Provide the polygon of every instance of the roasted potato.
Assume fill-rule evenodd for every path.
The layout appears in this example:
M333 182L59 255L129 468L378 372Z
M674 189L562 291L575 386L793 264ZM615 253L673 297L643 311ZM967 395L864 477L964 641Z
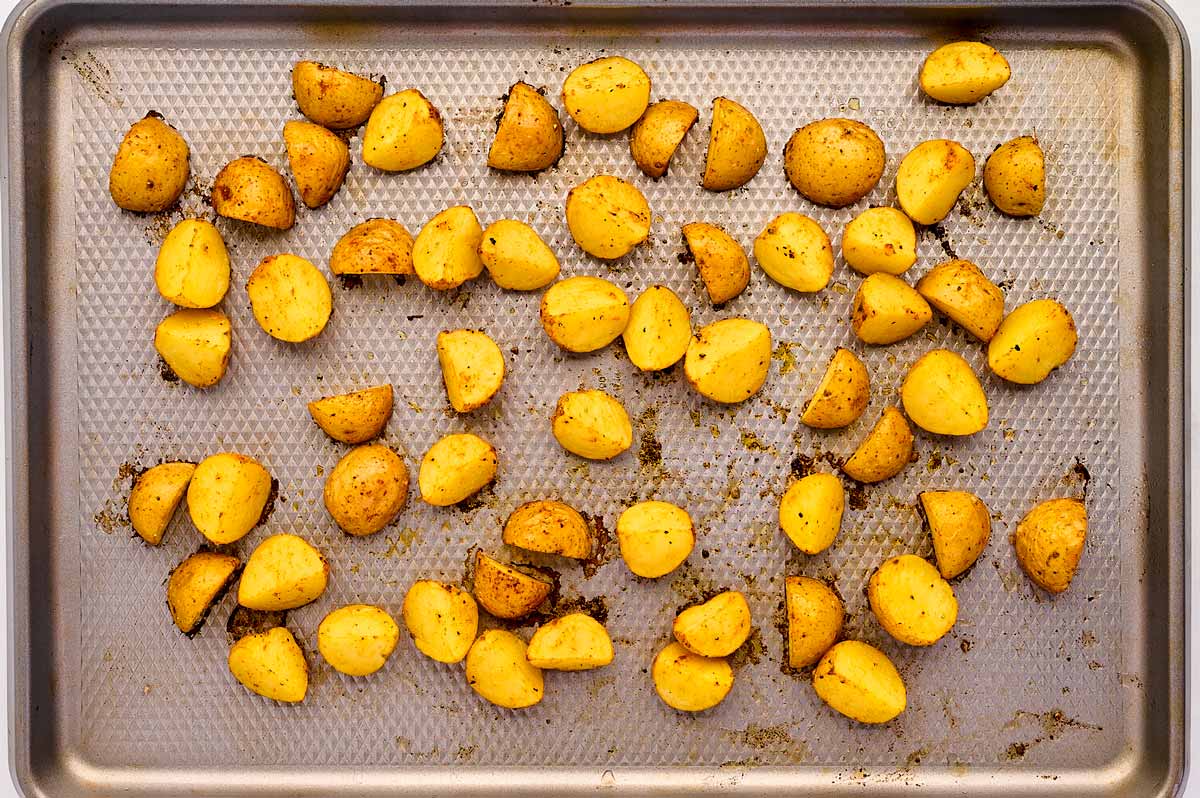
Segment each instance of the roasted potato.
M721 703L731 690L734 680L733 670L725 659L708 657L693 653L677 642L672 642L656 656L651 671L656 691L662 701L670 707L679 711L696 712L707 710Z
M329 613L319 624L317 633L318 649L323 657L335 670L350 676L366 676L381 669L396 647L399 637L399 628L394 620L385 610L371 605L355 604L341 607Z
M227 163L214 179L211 195L212 208L218 215L271 228L284 230L292 228L295 221L295 203L292 191L280 173L259 157L244 156Z
M991 518L987 507L976 495L965 491L950 490L946 491L924 491L919 494L919 507L931 534L938 570L943 578L951 579L963 573L974 564L987 546L991 530Z
M560 266L554 252L527 223L509 219L503 219L492 223L483 232L479 251L480 259L494 282L502 288L510 290L528 291L540 289L559 277Z
M184 496L197 465L189 462L167 462L150 468L140 475L131 490L128 502L128 513L133 529L149 545L158 545Z
M1036 216L1041 212L1045 199L1045 165L1043 152L1034 136L1023 136L1011 140L997 147L986 161L983 176L984 187L990 199L997 209L1011 216L1021 217Z
M762 323L742 318L729 318L714 322L699 329L690 342L685 357L684 366L685 376L693 388L703 396L721 403L737 403L749 398L759 391L764 383L769 369L772 349L770 330Z
M592 548L591 534L587 522L579 512L565 503L551 500L538 500L523 504L511 513L506 522L503 532L503 543L531 551L557 555L577 559L585 559L591 556Z
M563 128L556 111L539 91L524 82L517 82L509 88L488 155L487 165L494 169L522 172L537 172L552 166L562 156L564 144Z
M1009 80L1011 72L1008 62L999 52L989 45L975 41L960 41L941 46L927 56L920 71L920 84L923 91L934 100L950 104L974 104L1002 86Z
M584 390L564 393L559 399L551 419L552 429L555 438L565 450L582 457L595 460L608 460L618 456L630 448L632 444L632 427L627 413L619 400L600 390Z
M853 299L851 315L851 326L856 336L865 343L877 345L888 345L909 337L924 327L932 319L932 311L922 295L900 278L883 272L879 272L865 277L860 284Z
M248 689L257 694L279 702L296 703L304 700L308 686L308 667L303 652L290 631L282 627L275 627L265 632L248 634L233 644L228 657L228 666L233 676Z
M451 290L480 275L484 269L480 254L483 231L473 210L467 206L455 206L442 211L429 220L417 235L413 248L414 271L423 284L436 290Z
M841 118L830 118L812 122L796 130L788 140L784 153L784 168L788 180L801 195L817 204L838 208L857 202L874 188L883 174L886 158L883 142L869 126L859 121Z
M540 318L542 326L552 341L564 349L574 352L591 352L604 347L623 333L629 321L630 309L626 295L618 286L602 278L587 276L575 276L557 282L546 291L540 303Z
M974 180L975 162L969 151L956 142L940 139L922 142L912 149L899 164L896 177L897 198L902 210L915 222L924 225L933 225L944 219L954 207L960 194Z
M806 576L790 576L785 578L785 599L788 635L788 665L796 669L812 666L835 644L842 632L845 616L843 602L834 590L821 581Z
M1074 354L1078 339L1075 323L1069 311L1059 302L1049 299L1041 299L1025 303L1014 310L1002 321L989 343L988 352L988 364L995 374L1011 382L1022 384L1035 384L1041 382L1055 369L1065 364Z
M817 222L806 216L787 211L770 221L754 241L754 255L759 264L771 279L788 288L803 292L818 292L828 284L834 268L834 259L829 238Z
M194 525L208 540L220 545L232 543L240 539L259 523L272 493L272 479L270 473L256 459L237 453L228 452L208 456L197 465L187 489L187 498L189 514Z
M864 723L876 724L888 722L903 712L906 706L906 692L904 682L894 666L883 652L863 642L847 640L834 645L821 659L813 672L813 686L819 697L834 710L854 720Z
M212 606L218 601L233 581L241 564L239 559L234 556L201 550L189 556L172 570L167 582L167 605L173 621L180 631L190 636L198 632Z
M1013 541L1016 557L1023 570L1035 584L1047 591L1056 594L1065 591L1070 585L1085 547L1088 519L1084 502L1071 498L1059 498L1042 502L1027 513L1018 525Z
M687 308L674 292L662 285L655 285L646 289L631 306L628 322L623 333L623 339L630 362L643 371L655 371L668 368L684 357L691 339L690 315Z
M318 208L329 202L341 186L350 166L349 147L343 139L325 128L310 122L293 120L286 123L283 128L283 136L295 184L305 205L310 208Z
M843 231L841 246L843 256L849 265L864 276L879 272L897 275L903 273L916 262L918 251L916 231L910 219L902 212L892 207L873 207L862 212L847 224Z
M840 531L845 503L845 493L840 479L836 475L817 473L803 477L790 485L781 499L778 512L779 525L795 546L804 553L811 555L819 553L831 545Z
M419 470L418 481L422 499L427 503L436 506L448 506L460 502L474 494L494 480L498 467L498 459L495 447L473 433L447 435L438 440L425 454Z
M371 112L363 134L362 155L365 164L380 170L391 172L412 170L429 162L441 151L444 139L442 118L437 108L417 89L406 89L381 100Z
M543 672L528 661L526 642L511 632L500 629L491 629L484 632L472 644L466 656L465 672L468 683L475 692L494 705L511 709L519 709L537 704L544 695Z
M359 224L349 230L336 242L330 257L330 270L334 275L361 274L414 275L413 253L414 239L403 225L391 219L373 218Z
M619 259L647 240L651 226L651 212L644 195L632 184L611 175L596 175L569 190L565 205L565 215L571 235L580 248L595 257L607 260Z
M724 591L705 602L686 608L676 617L672 629L675 639L689 651L707 657L723 657L731 654L743 644L751 633L751 611L744 595L739 591Z
M1001 289L989 280L975 264L965 260L955 259L936 266L919 280L916 287L918 291L935 308L982 341L989 342L1003 320L1005 298Z
M203 219L185 219L174 226L164 239L157 256L155 266L155 281L157 289L164 299L183 308L209 308L219 303L227 292L230 280L230 263L228 253L220 233L212 223Z
M190 174L188 145L181 135L158 114L152 111L131 126L123 138L114 157L109 176L109 192L115 203L123 209L138 212L157 212L165 210L174 204L181 194Z
M810 427L824 429L845 427L857 420L866 409L870 398L870 381L867 369L860 359L849 350L838 347L829 362L822 378L811 398L804 405L801 412L801 422Z
M896 407L885 408L878 422L842 467L843 472L858 482L871 483L882 481L898 474L911 460L913 451L913 435L905 417Z
M647 109L651 87L651 80L642 67L630 60L619 56L612 56L595 60L577 67L568 75L563 84L562 93L564 107L581 128L592 133L607 134L624 130L638 120Z
M757 174L765 160L767 152L767 144L762 128L755 116L746 108L734 101L724 97L719 97L714 100L712 108L712 120L703 176L701 182L702 187L711 191L725 191L740 187L748 182Z
M457 663L465 657L476 636L478 625L478 610L476 602L471 595L455 586L430 580L418 580L406 592L402 610L405 624L418 650L435 661L446 663Z
M650 106L632 128L630 136L630 152L639 169L649 177L658 178L666 174L671 159L686 135L698 118L698 110L688 103L674 100L663 100Z
M353 444L363 443L380 435L391 416L393 407L393 388L389 383L346 394L331 396L309 402L307 407L315 423L332 438L341 442Z
M928 646L938 641L952 628L957 618L957 602L952 587L927 560L910 553L887 559L872 575L868 584L868 598L872 611L885 631L901 642L916 646Z
M657 578L671 572L686 560L695 545L695 532L693 523L687 512L678 506L662 501L643 501L629 507L619 516L616 529L621 555L631 572L644 578Z
M194 387L207 388L217 384L223 377L228 366L232 340L229 318L220 311L208 309L181 309L166 317L156 328L154 344L157 352L178 377Z
M238 604L251 609L267 611L280 611L293 609L309 603L320 597L327 587L330 568L324 557L309 543L296 535L284 533L267 537L254 549L247 561L239 583Z
M946 349L935 349L922 356L910 369L901 387L901 398L905 413L918 426L936 434L963 436L973 434L985 428L988 422L988 404L983 389L970 366L960 355Z
M311 61L299 61L292 68L292 81L293 93L301 112L315 123L336 130L354 128L366 121L383 96L382 82Z
M697 222L684 225L682 231L685 244L696 265L702 281L713 304L720 305L739 295L748 285L750 277L749 261L741 245L723 229L713 224Z
M246 287L254 315L263 330L278 340L295 343L306 341L320 334L326 325L332 312L332 294L326 277L309 261L293 254L285 253L264 258L250 275Z
M472 411L489 402L501 388L505 374L505 365L503 355L495 342L482 331L468 330L456 330L439 332L436 346L443 379L449 401L454 410L461 413Z
M356 536L370 535L381 530L392 522L405 506L408 494L409 474L403 459L389 447L381 444L360 445L346 453L330 472L326 480L323 493L324 503L332 518L345 533Z
M572 613L553 620L539 627L530 639L526 654L530 664L542 669L569 671L589 670L610 664L614 657L613 644L607 631L601 623L583 613Z

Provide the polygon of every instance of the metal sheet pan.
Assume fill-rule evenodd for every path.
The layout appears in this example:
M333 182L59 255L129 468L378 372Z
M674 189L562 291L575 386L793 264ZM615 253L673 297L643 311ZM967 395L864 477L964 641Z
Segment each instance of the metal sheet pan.
M7 25L6 275L13 437L9 453L15 770L29 795L575 794L580 792L898 794L919 786L938 794L1167 795L1183 770L1184 154L1186 43L1170 15L1152 2L940 4L481 3L418 5L40 1L23 6ZM834 236L854 211L815 209L790 192L780 174L781 146L797 124L831 114L864 119L888 144L888 171L868 202L888 202L898 157L924 137L953 136L982 158L1000 141L1034 131L1048 152L1048 208L1033 222L999 218L975 184L942 228L924 233L916 276L951 253L977 261L1006 284L1009 304L1056 294L1074 310L1083 341L1073 362L1036 390L1016 390L987 377L993 423L968 443L919 437L918 460L900 479L857 493L840 542L818 558L799 558L774 526L774 503L792 473L848 453L895 391L907 365L926 348L945 344L986 372L979 348L953 327L936 324L907 344L862 352L875 381L871 409L845 434L813 434L796 417L834 345L855 345L844 322L856 280L839 256L833 286L816 299L790 295L758 273L744 297L713 310L680 255L679 224L697 219L718 220L747 246L770 216L787 209L812 213ZM421 574L460 580L473 547L500 550L499 523L522 500L552 494L573 502L608 530L627 501L655 496L685 504L699 523L700 544L682 572L654 583L631 580L612 549L591 569L562 567L559 608L584 599L604 605L619 651L613 667L589 674L550 674L547 700L530 712L497 712L476 699L456 669L432 666L404 641L386 669L371 680L343 679L312 655L313 687L305 705L284 709L246 694L225 672L227 598L194 641L174 634L162 606L162 578L199 540L181 516L161 549L143 549L122 525L129 470L165 457L196 457L226 447L260 456L282 484L267 530L304 533L331 557L331 592L287 622L311 652L319 618L338 603L369 600L397 612L405 585ZM420 86L447 117L447 149L434 165L408 176L385 176L356 163L339 197L280 236L221 221L234 260L235 286L224 305L235 326L235 359L224 383L203 395L162 381L149 340L166 309L154 294L149 264L172 218L120 215L106 197L105 171L122 130L150 108L163 112L190 140L194 182L181 211L204 212L203 189L226 160L251 151L285 167L279 126L294 116L287 70L302 55L387 75L390 87ZM562 357L538 330L535 297L502 295L484 279L448 297L411 282L335 287L335 320L316 343L289 349L267 339L252 321L241 284L262 255L291 249L323 265L336 236L362 217L390 214L415 230L438 209L465 200L485 219L527 217L559 252L565 274L604 273L632 294L661 281L682 295L699 323L738 313L768 322L778 346L765 392L738 408L717 408L690 393L677 370L649 380L635 372L617 345L588 358ZM692 133L664 181L637 176L622 137L584 137L569 124L565 159L539 178L496 177L482 165L500 95L517 78L556 92L567 69L602 52L623 52L647 65L658 97L681 97L704 109L722 93L743 102L762 119L771 149L768 165L744 190L713 196L696 188L706 124ZM470 428L494 440L503 459L502 477L484 501L450 512L411 506L397 525L366 541L343 538L320 507L321 474L340 454L305 418L304 399L390 379L399 400L386 436L413 464L440 433ZM927 651L895 645L876 625L861 593L867 575L887 555L930 548L912 505L921 488L975 488L998 517L986 556L956 587L962 611L954 633ZM822 706L803 677L783 672L777 618L784 574L833 577L847 601L849 633L885 647L906 676L911 706L897 722L878 729L852 725ZM678 606L722 585L747 590L759 630L738 659L738 684L724 705L694 718L670 713L656 700L645 672ZM610 270L573 248L560 213L566 189L599 170L636 179L656 213L651 245ZM1006 537L1034 500L1086 490L1093 525L1081 573L1067 595L1048 601L1020 576ZM990 101L965 110L934 106L919 96L915 69L932 45L962 35L984 35L1010 57L1016 78ZM546 420L558 394L584 384L620 394L636 421L635 450L612 464L581 464L554 447ZM504 346L512 374L497 405L460 419L445 411L431 338L449 326L486 327Z

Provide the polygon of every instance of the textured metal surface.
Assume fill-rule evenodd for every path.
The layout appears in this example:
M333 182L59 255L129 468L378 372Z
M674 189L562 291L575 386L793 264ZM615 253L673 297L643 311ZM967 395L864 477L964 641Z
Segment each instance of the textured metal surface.
M658 42L633 30L621 38L545 31L502 44L448 31L439 41L278 49L266 37L232 46L126 46L118 40L59 45L69 184L73 199L73 309L77 408L77 527L60 533L79 558L69 746L89 767L247 773L263 767L556 766L620 773L622 768L789 766L794 783L921 783L923 773L1047 776L1108 768L1136 739L1141 689L1125 611L1142 574L1129 574L1126 514L1139 516L1146 499L1140 450L1124 449L1122 374L1141 344L1121 281L1122 257L1141 246L1120 219L1130 186L1119 155L1131 118L1112 86L1129 86L1129 59L1109 43L1006 42L1015 79L983 104L951 109L924 101L914 79L928 41L809 42L758 37ZM973 260L1006 288L1009 309L1033 297L1056 296L1072 310L1081 333L1076 358L1040 386L1018 389L988 375L981 347L961 330L938 321L909 341L883 349L861 346L846 324L857 277L839 257L832 285L816 297L785 292L756 268L748 291L717 311L710 306L678 239L683 222L718 221L746 246L774 214L795 209L817 218L837 245L843 225L866 205L894 202L894 167L911 145L931 137L958 139L982 162L997 143L1034 132L1047 153L1047 207L1038 220L1008 220L992 210L977 180L939 231L926 231L912 279L951 254ZM259 154L287 173L280 126L298 115L290 96L289 65L303 57L388 76L389 90L418 86L444 113L448 142L437 162L412 174L386 175L363 166L356 136L350 177L327 208L299 212L296 228L282 235L219 219L234 265L234 284L222 307L234 321L234 357L224 382L205 393L162 379L150 339L168 308L153 289L155 248L176 218L121 214L107 197L107 167L124 128L151 108L164 114L190 141L193 177L182 212L212 215L201 197L221 165L238 154ZM634 297L648 284L666 283L686 301L696 324L739 314L768 323L777 347L765 390L742 406L718 407L691 393L679 369L649 377L635 371L618 343L592 356L564 356L539 329L536 294L502 293L484 277L448 295L386 278L334 289L335 315L319 339L296 347L269 339L250 315L243 281L263 255L293 251L325 268L334 241L354 222L391 215L415 231L440 208L467 202L484 222L507 217L529 220L558 253L565 274L606 275ZM315 625L343 602L374 602L398 614L405 587L417 577L463 580L470 551L499 551L502 519L519 503L539 496L565 499L611 530L623 506L652 496L684 505L698 524L698 547L681 570L655 582L630 577L611 542L598 569L531 557L561 573L561 600L599 599L618 649L614 665L596 672L548 674L546 700L520 713L494 709L469 691L460 670L421 658L406 637L381 673L359 680L333 673L315 652ZM281 484L271 520L235 546L244 556L268 533L291 531L310 539L332 562L331 588L317 603L291 613L288 624L310 653L312 684L305 704L286 708L248 694L226 671L228 596L195 640L178 635L165 612L162 583L170 568L203 541L182 512L157 550L132 539L124 518L131 467L226 450L258 456ZM425 448L447 431L474 430L498 446L502 465L496 486L470 508L432 509L415 500L392 528L365 540L344 537L321 506L323 475L345 451L310 423L306 400L382 382L396 385L396 411L384 436L415 468ZM847 456L895 394L909 363L936 345L964 354L984 380L993 422L968 442L918 434L917 460L900 478L855 492L838 542L817 558L797 555L775 524L778 496L807 458ZM501 93L518 78L556 93L571 66L616 50L645 65L658 98L687 99L703 111L664 180L646 180L629 159L626 138L583 135L564 114L568 151L556 168L537 177L494 175L483 165ZM961 608L954 632L928 650L897 645L875 623L862 592L871 570L890 554L932 551L913 506L920 489L973 489L994 512L993 539L982 559L955 587ZM909 685L908 712L880 729L854 725L821 704L804 677L784 672L779 617L784 576L801 573L834 579L848 606L847 635L878 644L893 657ZM694 717L672 712L657 700L645 669L666 639L676 609L718 586L747 592L758 630L737 659L737 684L722 706ZM833 212L802 201L782 178L781 148L797 124L836 114L864 120L879 132L889 151L884 180L862 204ZM622 175L643 189L655 214L651 245L613 266L590 259L573 245L561 214L568 188L598 172ZM1036 500L1086 492L1091 520L1087 551L1071 591L1053 600L1033 590L1016 565L1007 536ZM710 100L721 94L741 101L761 119L771 149L766 167L746 188L717 196L698 189ZM635 421L634 450L610 463L587 463L560 450L547 421L560 392L599 386L621 398ZM465 417L448 410L432 343L438 330L485 328L504 349L510 375L494 403ZM811 432L797 416L837 344L856 350L872 372L872 406L848 431Z

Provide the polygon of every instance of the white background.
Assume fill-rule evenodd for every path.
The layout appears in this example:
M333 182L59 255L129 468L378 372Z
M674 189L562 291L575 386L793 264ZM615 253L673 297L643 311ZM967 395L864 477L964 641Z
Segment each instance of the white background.
M1166 0L1180 17L1195 42L1200 42L1200 0ZM7 710L7 689L0 691L0 727L0 750L7 751L8 737ZM1200 169L1193 166L1190 189L1193 199L1193 223L1200 207ZM1193 347L1191 351L1192 396L1200 396L1200 364L1197 357L1197 347ZM0 768L0 796L19 796L7 768ZM1190 663L1189 684L1195 684L1200 666L1192 655L1196 633L1194 621L1187 655ZM1189 606L1196 606L1195 602L1200 599L1200 569L1192 569L1189 589ZM1190 83L1192 108L1200 108L1200 82L1194 60ZM1189 727L1195 729L1200 721L1200 702L1190 702ZM1195 761L1200 751L1200 734L1191 735L1189 761ZM1200 778L1194 778L1183 793L1191 798L1200 798ZM1189 302L1191 308L1196 308L1200 297L1200 280L1193 282ZM1191 146L1194 153L1200 153L1200 125L1193 125ZM1195 496L1200 488L1200 478L1194 469L1188 480L1191 495ZM0 656L0 685L7 684L8 674L7 656ZM0 0L0 16L6 17L18 0ZM7 637L8 614L6 609L0 616L0 641ZM1200 330L1197 314L1193 313L1189 333L1190 340L1196 340L1196 335ZM0 567L0 597L7 596L6 572ZM7 394L0 390L0 419L4 419ZM6 486L0 480L0 506L4 505ZM3 241L4 229L0 224L0 245ZM7 536L10 530L2 529L0 534ZM7 548L6 536L0 550Z

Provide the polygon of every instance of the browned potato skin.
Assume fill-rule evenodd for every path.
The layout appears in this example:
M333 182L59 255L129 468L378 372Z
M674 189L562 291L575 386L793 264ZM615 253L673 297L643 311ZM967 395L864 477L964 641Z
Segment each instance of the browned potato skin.
M284 124L283 135L295 184L305 205L309 208L318 208L329 202L340 188L350 165L349 149L345 141L325 128L310 122L293 120Z
M1003 320L1005 299L1002 290L988 279L975 263L960 259L955 259L937 265L918 281L916 288L928 302L980 340L986 343L992 339Z
M874 188L882 176L886 161L884 145L877 134L868 126L858 121L840 117L815 121L796 130L786 144L784 155L785 172L790 183L804 197L817 204L838 208L857 202Z
M353 449L343 456L329 474L324 487L324 502L328 511L340 528L348 534L358 536L370 535L381 530L393 521L406 504L409 486L409 472L402 458L391 449L381 444L369 444Z
M666 174L672 157L687 134L698 118L698 112L695 107L685 102L673 100L664 100L651 105L631 129L630 142L631 155L641 171L649 177L658 178Z
M120 143L110 171L109 190L114 202L123 209L138 212L157 212L169 208L182 193L190 173L188 145L181 135L158 114L152 111L131 126Z
M383 97L383 83L312 61L300 61L293 67L292 76L293 94L302 113L317 124L337 130L357 127L366 121L374 107Z
M586 559L591 555L592 547L588 524L580 513L565 503L549 500L541 500L523 503L510 515L504 527L503 543L538 552L552 554L578 559Z
M1053 594L1063 593L1070 586L1086 543L1088 519L1086 506L1076 498L1059 498L1042 502L1029 511L1018 525L1013 543L1018 562L1031 580L1040 587Z
M913 438L910 426L901 412L896 407L887 407L872 430L842 467L843 472L857 481L867 483L879 482L896 475L912 460Z
M480 606L497 618L514 619L527 615L539 606L549 595L554 585L533 568L535 575L498 561L479 551L476 555L474 582L474 595Z
M804 576L788 576L785 580L785 601L788 625L787 649L789 666L794 669L804 668L815 664L838 640L842 633L845 615L843 602L836 592L823 582Z
M307 406L314 420L331 438L345 443L359 444L378 436L391 417L393 408L393 389L390 383L341 395L331 396L309 402Z
M682 231L685 243L697 267L713 305L721 304L736 297L747 287L750 277L750 265L744 250L738 242L718 225L700 222L693 222L683 226Z
M1041 213L1045 200L1045 184L1046 180L1044 154L1036 138L1032 136L1022 136L1003 143L995 149L986 162L983 174L984 186L989 198L998 210L1010 216L1019 217L1035 216Z
M866 409L870 398L870 379L866 367L854 353L839 346L830 361L814 395L806 402L801 411L801 421L812 428L829 429L845 427L857 420Z
M228 163L218 174L214 181L211 199L214 210L222 216L281 230L291 229L295 221L295 203L291 190L282 176L262 159L251 156L243 156Z
M414 241L413 237L403 225L393 220L384 218L373 218L352 227L335 244L330 259L330 272L336 275L351 274L371 274L410 275L415 273L412 256Z
M211 551L201 550L191 555L173 569L167 583L167 603L172 619L181 632L190 637L199 632L212 606L216 604L234 581L241 567L241 561L236 557Z
M765 135L758 120L751 111L733 100L723 97L717 97L712 104L712 121L701 186L710 191L726 191L745 185L758 173L765 160L768 150Z
M563 129L558 114L542 94L525 82L518 82L510 87L488 155L488 167L505 171L540 172L556 163L563 153Z

